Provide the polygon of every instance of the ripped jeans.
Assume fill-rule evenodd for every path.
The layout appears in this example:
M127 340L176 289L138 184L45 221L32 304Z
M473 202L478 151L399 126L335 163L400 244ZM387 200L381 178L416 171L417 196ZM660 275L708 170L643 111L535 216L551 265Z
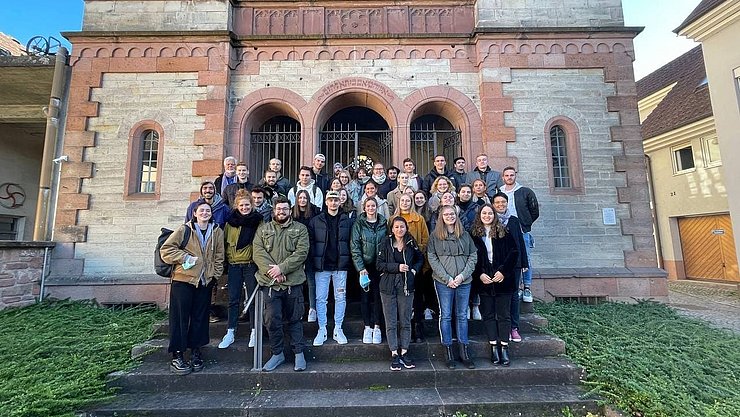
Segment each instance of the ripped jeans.
M316 289L316 301L317 319L319 328L326 328L327 324L327 304L330 280L334 289L334 316L335 328L341 328L345 314L346 304L346 293L347 271L318 271L315 273Z

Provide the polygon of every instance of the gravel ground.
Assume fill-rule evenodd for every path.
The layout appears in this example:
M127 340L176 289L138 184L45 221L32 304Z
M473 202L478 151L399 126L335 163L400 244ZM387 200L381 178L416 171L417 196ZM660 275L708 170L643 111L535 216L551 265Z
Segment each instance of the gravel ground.
M682 315L707 321L711 326L730 330L740 335L740 285L708 283L693 281L670 281L669 286L669 305L678 311Z

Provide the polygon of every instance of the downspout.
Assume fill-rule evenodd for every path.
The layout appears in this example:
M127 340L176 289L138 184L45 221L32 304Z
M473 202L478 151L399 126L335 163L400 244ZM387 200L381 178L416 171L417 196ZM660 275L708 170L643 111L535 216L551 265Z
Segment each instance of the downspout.
M51 198L52 170L57 149L60 122L59 118L63 95L67 87L67 68L68 52L65 47L59 47L55 57L55 65L49 104L45 111L47 118L39 184L39 189L33 238L34 241L50 241L49 227L51 214L50 204ZM41 279L39 293L39 302L44 301L46 277L49 272L50 252L48 246L44 251ZM59 162L61 171L61 161Z
M60 47L56 54L55 64L49 105L45 112L47 117L40 177L39 182L39 191L36 212L36 217L33 237L33 241L49 241L50 210L52 173L60 123L59 117L63 94L66 88L67 79L66 74L66 66L69 53L65 47Z
M657 252L657 260L659 268L663 269L663 256L660 229L657 216L657 208L655 200L652 166L650 155L645 155L645 162L648 182L649 200L650 207L653 220L656 250Z

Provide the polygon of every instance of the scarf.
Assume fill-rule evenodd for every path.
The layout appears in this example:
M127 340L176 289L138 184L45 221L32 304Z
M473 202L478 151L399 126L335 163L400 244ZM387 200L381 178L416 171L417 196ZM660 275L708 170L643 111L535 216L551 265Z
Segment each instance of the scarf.
M198 225L197 221L193 221L196 232L195 235L198 237L202 253L203 253L204 257L207 252L206 246L209 239L211 239L213 230L213 223L209 222L206 230L205 235ZM206 285L206 281L205 276L206 268L202 268L201 273L199 279L201 285ZM205 259L202 260L205 262Z
M226 173L224 173L222 177L221 188L221 190L219 190L218 194L223 194L227 186L237 182L237 177L235 172L232 177L228 177Z
M233 227L240 228L238 242L237 240L236 249L239 250L251 244L252 244L256 231L257 227L262 220L262 216L257 211L253 210L248 215L242 215L237 209L233 209L227 222Z
M511 214L507 207L507 210L503 213L502 214L496 213L496 215L498 218L500 222L504 227L509 227L507 226L510 216L511 218Z
M377 183L379 185L383 184L386 180L386 174L384 173L379 176L373 175L372 176L373 181Z

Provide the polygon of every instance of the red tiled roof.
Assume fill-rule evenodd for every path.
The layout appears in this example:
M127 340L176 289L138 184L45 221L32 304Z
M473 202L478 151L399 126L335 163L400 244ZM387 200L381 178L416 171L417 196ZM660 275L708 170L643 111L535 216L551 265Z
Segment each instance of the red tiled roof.
M675 30L674 28L674 33L679 33L683 29L688 26L708 12L726 1L727 0L702 0L699 4L679 26Z
M700 120L713 115L701 46L697 46L639 81L637 85L638 99L642 99L674 83L677 83L641 125L642 139L648 139Z

